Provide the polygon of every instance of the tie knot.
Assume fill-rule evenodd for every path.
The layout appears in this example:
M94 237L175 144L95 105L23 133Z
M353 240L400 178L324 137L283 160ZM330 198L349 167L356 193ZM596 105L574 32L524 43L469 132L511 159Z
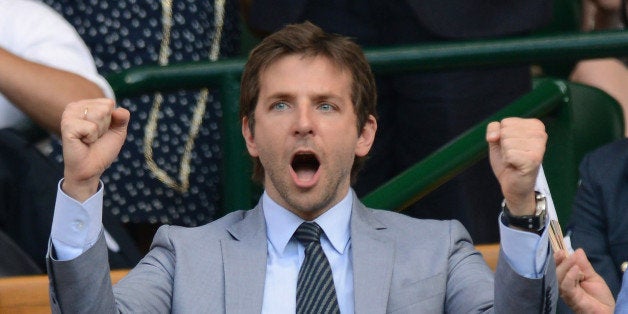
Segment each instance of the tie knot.
M322 229L319 225L314 222L303 222L297 229L294 234L295 238L304 245L306 245L312 242L320 242L320 237L322 233Z

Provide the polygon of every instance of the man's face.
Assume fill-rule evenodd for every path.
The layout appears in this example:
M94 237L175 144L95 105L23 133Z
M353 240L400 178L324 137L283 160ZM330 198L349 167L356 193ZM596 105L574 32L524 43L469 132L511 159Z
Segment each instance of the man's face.
M350 173L355 156L365 156L371 147L377 126L374 116L369 117L360 135L357 131L357 118L351 99L351 87L352 79L350 73L342 70L326 57L304 57L300 55L288 55L277 60L260 74L260 91L255 111L254 132L249 127L247 117L242 120L242 129L249 153L254 157L259 157L265 171L264 188L273 200L306 220L314 219L340 201L347 194L350 184Z

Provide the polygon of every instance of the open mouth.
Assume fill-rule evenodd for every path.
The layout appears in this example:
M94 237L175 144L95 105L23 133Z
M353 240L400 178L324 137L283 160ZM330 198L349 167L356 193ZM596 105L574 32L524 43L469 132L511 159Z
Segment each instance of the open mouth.
M293 170L297 177L299 181L307 182L313 179L319 168L320 164L315 154L309 153L297 153L293 158L291 165Z

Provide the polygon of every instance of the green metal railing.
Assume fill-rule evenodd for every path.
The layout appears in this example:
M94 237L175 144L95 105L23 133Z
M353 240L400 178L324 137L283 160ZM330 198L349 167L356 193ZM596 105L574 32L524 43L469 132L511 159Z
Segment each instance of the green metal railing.
M507 117L543 117L566 101L566 89L555 81L548 80L543 82L532 91L467 131L424 159L363 198L363 202L369 207L402 210L452 178L487 155L487 144L485 140L486 126L490 121L498 121Z
M521 63L543 63L550 62L565 63L587 58L591 58L628 55L628 31L599 31L590 33L580 33L475 41L456 42L370 49L365 52L373 70L378 73L393 73L424 70L445 69L473 66L486 66ZM118 97L125 97L158 90L163 91L174 90L182 88L221 87L225 84L224 77L240 77L246 59L230 59L213 62L206 61L169 65L164 67L156 66L135 67L121 73L109 75L108 79Z
M628 55L628 31L606 31L602 32L565 34L493 40L471 41L372 49L365 52L374 71L381 74L402 72L523 63L567 63L586 58ZM250 164L241 135L238 116L239 79L245 59L233 59L214 62L201 62L175 65L139 67L107 77L118 97L128 97L156 91L167 91L208 87L219 89L223 108L223 194L223 210L228 211L250 208L254 192L250 180ZM481 158L485 151L484 122L408 170L409 175L403 175L381 187L363 199L368 206L397 209L422 196ZM516 102L494 115L490 120L508 116L540 117L557 107L566 95L559 85L548 83L539 86L522 100Z

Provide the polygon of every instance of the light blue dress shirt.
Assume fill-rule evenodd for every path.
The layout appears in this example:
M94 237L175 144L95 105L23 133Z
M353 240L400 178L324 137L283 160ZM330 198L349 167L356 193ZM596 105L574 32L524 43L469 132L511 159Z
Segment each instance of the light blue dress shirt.
M296 308L296 288L299 270L304 260L304 246L291 237L304 220L293 213L279 206L265 192L262 197L262 207L266 221L268 242L268 254L266 279L264 292L263 313L294 313ZM314 220L324 231L321 241L322 248L330 263L341 313L354 313L353 285L353 273L351 257L350 232L350 220L353 196L351 191L341 201L319 217Z
M267 226L268 255L263 307L263 313L295 313L296 285L299 269L304 257L304 247L295 240L291 240L292 235L303 220L280 206L264 193L261 201ZM51 240L54 246L54 252L57 260L70 260L77 257L88 249L95 243L102 228L102 200L103 194L102 183L97 193L82 204L72 199L61 190L59 183L51 234ZM354 308L353 273L351 257L350 218L354 191L350 190L343 200L315 220L321 226L325 233L321 240L322 247L331 265L341 313L353 313ZM501 246L512 268L519 274L528 278L541 278L549 251L548 230L547 226L541 236L533 233L508 228L499 221L501 241Z
M615 313L628 314L628 271L627 271L623 273L622 286L618 295L617 301L616 304Z

